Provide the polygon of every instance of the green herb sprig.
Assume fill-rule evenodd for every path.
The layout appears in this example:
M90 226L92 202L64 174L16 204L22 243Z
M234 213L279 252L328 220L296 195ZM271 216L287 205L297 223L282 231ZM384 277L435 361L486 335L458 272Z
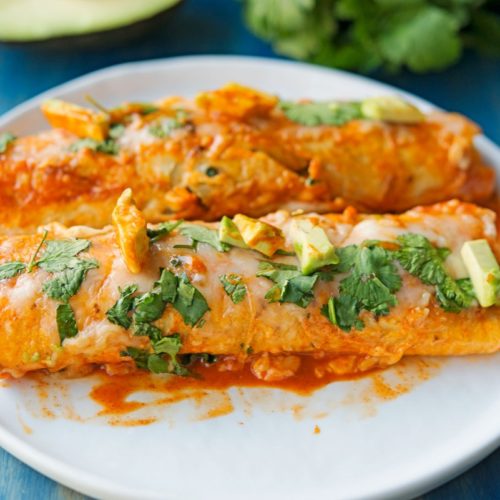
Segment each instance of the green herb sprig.
M381 67L392 72L405 68L417 73L441 70L455 63L460 57L465 47L471 48L493 55L500 56L500 17L497 4L494 0L476 1L454 0L443 1L429 0L384 1L354 0L285 0L279 1L245 0L244 5L246 22L254 33L272 44L276 52L297 59L307 60L313 63L353 70L369 72Z

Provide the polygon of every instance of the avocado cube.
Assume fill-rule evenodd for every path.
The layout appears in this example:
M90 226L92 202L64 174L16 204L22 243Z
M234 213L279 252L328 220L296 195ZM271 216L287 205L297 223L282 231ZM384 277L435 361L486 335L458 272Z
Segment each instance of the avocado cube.
M334 247L329 240L325 231L317 225L314 225L309 219L297 219L292 222L290 234L294 245L295 250L299 259L302 273L307 275L326 265L337 264L339 260Z
M378 120L395 123L408 124L416 124L422 122L425 117L418 108L406 101L396 96L384 96L380 97L367 98L361 102L361 108L362 114L366 119Z
M279 249L283 247L285 242L281 230L260 220L251 218L241 214L237 214L232 220L238 229L245 244L250 248L270 257Z
M242 237L238 228L234 222L228 217L224 216L221 220L219 227L219 240L224 243L241 248L248 248Z
M478 301L482 307L490 307L496 303L496 299L500 274L500 268L488 242L484 239L468 241L462 246L461 254L470 277Z

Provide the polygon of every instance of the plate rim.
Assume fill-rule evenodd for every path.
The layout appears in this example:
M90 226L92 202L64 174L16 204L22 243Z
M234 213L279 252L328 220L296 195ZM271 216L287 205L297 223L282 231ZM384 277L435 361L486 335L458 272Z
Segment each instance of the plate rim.
M64 92L75 91L88 85L111 78L122 76L138 70L153 70L157 67L184 65L194 65L198 63L225 64L243 63L262 64L277 67L292 67L331 76L337 74L371 85L375 85L392 93L398 93L430 109L442 109L431 102L391 85L360 75L341 70L326 68L306 63L265 57L209 54L172 57L117 64L88 73L51 88L30 98L7 111L0 116L0 128L4 128L10 121L14 120L38 107L41 101L58 95ZM83 471L45 453L0 425L0 446L20 460L51 479L88 495L104 498L134 499L139 497L147 499L159 498L156 493L122 487L113 481L89 472ZM457 459L447 461L443 466L435 469L429 474L414 479L411 483L401 484L379 491L375 491L365 498L381 499L398 498L410 498L422 494L443 484L458 476L494 451L500 446L500 424L495 436L486 431L481 440L475 435L475 447L469 449ZM491 157L497 157L500 165L500 149L492 140L481 134L477 139L480 152ZM166 492L160 498L175 498Z

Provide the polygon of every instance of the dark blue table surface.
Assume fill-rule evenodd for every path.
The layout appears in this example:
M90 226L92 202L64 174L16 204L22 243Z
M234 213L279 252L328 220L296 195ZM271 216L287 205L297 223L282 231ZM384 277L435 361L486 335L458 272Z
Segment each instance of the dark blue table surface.
M240 3L229 0L186 0L165 22L161 30L151 32L140 38L103 47L67 48L0 46L0 114L27 99L51 87L88 72L118 63L140 60L192 54L235 54L276 57L269 46L250 34L241 21ZM467 53L459 64L440 74L417 75L406 73L391 75L380 73L370 76L414 93L446 109L464 113L478 123L489 137L500 144L500 61ZM79 499L83 497L51 481L18 461L0 448L0 500L33 499ZM467 473L423 497L430 500L445 499L500 499L500 449Z

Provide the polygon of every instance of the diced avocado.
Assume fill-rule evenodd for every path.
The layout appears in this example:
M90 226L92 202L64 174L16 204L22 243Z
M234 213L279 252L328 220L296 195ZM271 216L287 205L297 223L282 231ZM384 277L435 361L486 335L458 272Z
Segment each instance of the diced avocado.
M470 275L469 274L463 260L463 258L459 255L451 253L446 259L445 263L446 269L452 278L456 280L466 278Z
M149 0L145 1L131 0L72 1L64 0L1 0L0 5L0 40L20 42L45 40L56 37L83 35L119 28L150 19L177 4L180 0Z
M361 110L364 117L368 119L397 123L408 124L415 124L424 121L424 116L418 108L406 101L396 96L384 96L380 97L367 98L361 102Z
M245 244L250 248L270 257L279 249L284 248L284 239L280 229L256 219L251 218L241 214L237 214L232 220L238 229Z
M241 248L248 248L242 237L238 228L234 222L228 217L224 216L221 221L219 227L219 240L224 243L227 243L234 246Z
M327 235L323 229L306 219L297 219L292 222L290 235L293 241L295 250L300 261L302 273L307 275L326 265L333 264L337 264L339 260L335 252L335 248L329 240Z
M51 126L55 128L61 128L71 132L80 137L91 138L97 141L103 141L107 137L109 125L109 117L104 113L70 103L57 99L51 99L42 103L41 109Z
M487 241L483 239L465 242L462 248L461 254L473 285L474 291L479 302L482 307L488 307L495 304L498 285L498 280L500 276L500 269L497 261Z

